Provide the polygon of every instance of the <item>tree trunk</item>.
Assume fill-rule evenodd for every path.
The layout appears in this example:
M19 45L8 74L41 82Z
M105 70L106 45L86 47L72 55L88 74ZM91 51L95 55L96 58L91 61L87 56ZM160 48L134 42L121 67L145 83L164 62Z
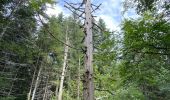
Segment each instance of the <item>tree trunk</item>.
M94 92L93 77L93 66L92 62L93 58L93 46L92 31L92 22L91 7L91 0L86 0L85 5L85 31L86 32L85 35L86 35L85 38L85 46L86 50L85 57L85 68L84 79L83 86L84 84L83 94L84 100L94 100Z
M40 56L38 56L38 58L36 62L36 64L34 68L34 72L33 77L31 83L30 89L28 95L27 100L31 100L31 94L34 83L36 76L37 68Z
M46 84L44 93L43 98L43 100L47 100L47 94L48 84L49 76L47 76Z
M70 71L67 71L68 65L65 70L68 72L66 74L65 72L65 77L67 74L68 79L66 84L68 84L67 86L66 97L66 98L64 99L69 100L69 93L70 95L69 91L70 87L71 88L69 84L70 80L71 80L71 76L70 78L71 74L70 76Z
M80 63L80 58L79 56L79 60L78 73L78 81L77 85L78 83L77 91L78 97L77 95L77 100L80 100L80 65L81 61Z
M58 100L62 100L63 86L64 79L66 71L67 62L68 50L68 46L66 45L65 44L64 55L63 68L60 82L59 92L58 96ZM68 26L67 25L66 34L66 44L69 44L69 40L67 36L68 32L67 34L68 30Z
M57 81L55 94L56 98L58 97L58 94L59 90L58 92L59 87L59 83L58 82L59 78L57 74Z
M34 100L36 91L39 83L40 75L42 70L42 66L40 66L37 77L35 84L35 85L32 96L31 100Z
M28 95L27 100L31 100L31 94L33 85L35 78L36 70L36 66L35 69L32 80L30 88Z

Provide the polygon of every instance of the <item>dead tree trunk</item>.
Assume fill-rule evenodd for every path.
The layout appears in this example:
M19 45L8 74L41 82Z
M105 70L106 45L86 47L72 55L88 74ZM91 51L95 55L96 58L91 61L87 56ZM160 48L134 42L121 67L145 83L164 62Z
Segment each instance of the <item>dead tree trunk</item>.
M31 100L31 95L34 83L36 76L37 69L38 63L40 59L39 60L40 56L38 56L38 58L36 62L36 65L34 67L34 71L32 79L30 88L27 98L27 100Z
M93 46L92 31L92 21L91 6L91 0L86 0L85 5L85 29L84 27L85 31L85 46L86 50L85 55L85 67L84 80L83 84L84 84L83 94L84 100L94 100L94 92L93 77L93 66L92 62L93 58Z
M58 97L58 93L59 91L58 92L59 86L58 80L60 80L60 78L58 76L60 75L57 75L57 79L56 88L55 94L56 98Z
M36 68L35 68L32 80L30 88L27 99L28 100L32 99L31 98L31 94L33 86L33 85L35 78L36 72Z
M63 84L65 76L67 64L68 48L68 45L65 45L64 54L63 68L60 82L59 92L58 96L58 100L62 100L63 86ZM66 44L69 44L69 40L67 34L68 36L68 28L67 26L66 33Z
M42 66L40 66L37 77L35 84L35 85L32 96L31 100L34 100L36 91L38 86L41 73L42 69Z
M79 58L79 62L78 69L78 81L77 85L78 83L77 87L78 85L77 89L77 93L78 97L77 95L77 100L80 100L80 64L81 66L80 62L81 64L80 60L80 56Z
M77 100L80 100L80 67L81 63L80 60L80 56L79 59L79 64L78 69L78 73L77 86Z
M47 97L48 93L47 95L48 86L49 76L47 76L46 84L44 93L43 98L43 100L48 100Z

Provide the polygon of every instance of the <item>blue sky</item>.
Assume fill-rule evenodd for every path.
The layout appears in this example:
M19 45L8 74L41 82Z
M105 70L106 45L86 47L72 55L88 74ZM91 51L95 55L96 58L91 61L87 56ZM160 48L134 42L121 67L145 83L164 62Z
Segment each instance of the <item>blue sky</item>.
M114 30L115 32L115 30L119 31L120 29L120 25L121 21L125 18L136 18L137 16L134 10L130 10L122 16L123 6L122 4L123 0L92 0L92 3L96 5L99 5L101 2L102 4L99 10L97 10L94 14L95 16L99 16L95 19L98 20L100 18L101 18L105 21L107 28L111 29L109 30ZM50 8L47 10L47 14L52 15L57 15L62 12L65 16L69 16L71 13L68 9L64 7L64 1L64 0L59 0L58 0L58 4L54 5L52 10L52 8ZM65 0L66 1L68 2L77 3L81 3L82 0Z

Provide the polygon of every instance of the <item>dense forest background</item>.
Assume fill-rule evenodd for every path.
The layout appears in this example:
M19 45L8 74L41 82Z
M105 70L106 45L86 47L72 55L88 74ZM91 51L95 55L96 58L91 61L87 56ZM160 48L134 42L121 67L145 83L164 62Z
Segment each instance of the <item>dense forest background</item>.
M84 35L82 27L83 23L74 13L68 17L64 17L62 13L57 16L49 17L45 12L47 8L47 4L55 5L58 2L51 0L0 0L0 100L57 100L58 96L62 93L63 100L82 100L83 96L83 81L84 65L83 42ZM93 27L93 42L94 46L93 55L94 56L93 63L95 91L95 99L98 100L170 100L170 0L127 0L123 2L125 12L132 7L139 16L137 19L124 19L120 25L121 29L118 33L117 31L111 32L107 29L103 19L100 19L94 22L98 25ZM64 75L63 84L60 78ZM63 89L61 93L60 89L61 88Z

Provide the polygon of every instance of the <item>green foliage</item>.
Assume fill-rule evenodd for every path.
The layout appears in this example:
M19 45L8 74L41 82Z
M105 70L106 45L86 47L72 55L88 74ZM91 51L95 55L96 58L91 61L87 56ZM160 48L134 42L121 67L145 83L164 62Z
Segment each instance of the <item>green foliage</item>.
M51 4L53 4L57 1L53 0L30 0L29 2L31 6L35 11L40 11L38 10L44 9L45 4L48 4L46 3Z
M130 8L134 8L139 15L143 15L143 13L147 12L145 11L150 11L154 14L159 14L157 13L161 10L159 9L165 9L160 12L163 13L167 15L168 15L170 3L168 0L160 0L162 1L158 0L127 0L123 2L124 10L124 12L128 10Z
M39 69L42 68L42 70L38 86L36 93L36 97L41 97L38 99L43 99L46 90L47 97L53 100L56 100L57 96L56 93L59 86L62 69L66 32L69 38L69 48L66 72L64 83L63 100L74 100L78 98L78 84L79 86L79 98L82 99L83 95L83 82L82 84L84 70L83 66L84 54L80 50L84 49L83 42L84 32L80 27L82 24L75 14L65 18L61 12L57 17L53 16L50 19L44 12L46 8L46 4L54 4L55 0L32 0L20 2L16 0L0 0L0 32L2 36L0 40L0 100L26 100L31 84L33 83L33 88L35 87L35 83ZM158 13L156 12L160 9L155 6L158 0L131 0L134 1L132 5L136 7L137 12L141 15L138 19L125 19L122 23L121 36L123 36L122 44L118 43L114 33L109 32L103 19L99 19L97 23L98 27L94 25L93 29L94 58L93 61L95 93L95 98L102 100L169 100L170 98L170 54L170 24L168 20L169 10L170 6L168 1L163 2L161 6L162 11ZM40 23L36 16L44 17L40 20L44 22L43 18L48 21L40 26ZM34 72L35 74L35 78L32 83ZM79 64L79 58L80 60L80 67Z
M10 97L0 97L1 100L15 100L16 98L12 96L8 96Z
M118 76L116 75L115 66L115 56L116 58L115 44L114 33L111 33L107 31L109 29L106 29L105 22L101 19L99 19L98 26L101 28L96 27L95 26L93 30L94 38L94 73L95 81L94 79L95 85L95 97L98 98L110 100L114 99L113 98L114 89L116 88L115 84Z
M131 86L130 86L126 88L121 88L118 90L117 91L115 97L114 95L114 100L146 100L143 95L137 87L132 85L131 83Z
M0 99L5 100L24 100L27 98L27 94L29 90L32 78L33 73L35 69L34 67L38 65L37 60L42 53L37 53L40 51L37 45L36 44L36 40L35 35L37 31L37 20L35 17L36 13L37 15L37 10L34 9L30 3L31 1L30 2L21 0L1 0L0 3L0 33L1 34L0 41L0 68L1 66L0 73ZM39 3L39 9L43 5L42 2L40 5ZM44 0L43 3L46 3Z
M169 38L170 27L170 23L169 23L165 20L162 18L157 19L159 18L153 16L149 13L147 11L140 19L134 20L125 20L123 24L124 42L123 41L124 46L123 55L123 62L119 69L123 84L128 84L135 83L139 89L144 95L146 99L150 99L155 100L159 98L160 99L167 99L168 96L167 92L162 91L159 87L161 84L159 83L163 80L166 84L170 82L168 79L167 81L168 74L165 73L170 73L169 68L169 60L168 62L170 50L169 47L170 47L168 38Z

